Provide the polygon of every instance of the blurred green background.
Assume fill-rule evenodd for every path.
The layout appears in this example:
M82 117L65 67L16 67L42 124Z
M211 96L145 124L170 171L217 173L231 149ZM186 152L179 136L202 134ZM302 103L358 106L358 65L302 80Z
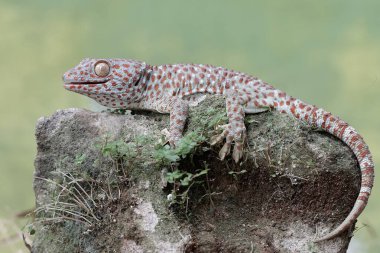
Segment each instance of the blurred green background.
M1 173L0 182L0 252L16 252L20 246L5 238L16 229L10 222L15 213L33 207L34 197L32 187L33 161L36 151L34 136L35 123L39 117L50 115L56 110L71 107L91 108L92 104L86 97L63 90L61 78L63 72L75 65L84 57L133 58L156 64L189 62L214 64L256 75L291 95L320 106L348 121L364 136L372 150L376 164L380 163L380 17L380 1L328 0L321 1L301 0L278 1L164 0L158 1L138 0L132 1L68 0L64 1L38 0L30 1L0 0L0 154ZM376 184L368 206L356 225L362 227L355 235L350 252L378 252L380 224L380 202L379 185Z

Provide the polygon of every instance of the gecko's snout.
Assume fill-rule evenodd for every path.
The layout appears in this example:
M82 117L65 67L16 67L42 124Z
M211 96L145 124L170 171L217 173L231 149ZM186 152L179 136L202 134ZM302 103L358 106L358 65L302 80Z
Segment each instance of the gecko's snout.
M62 76L62 81L64 82L68 79L67 76L67 72L65 72Z

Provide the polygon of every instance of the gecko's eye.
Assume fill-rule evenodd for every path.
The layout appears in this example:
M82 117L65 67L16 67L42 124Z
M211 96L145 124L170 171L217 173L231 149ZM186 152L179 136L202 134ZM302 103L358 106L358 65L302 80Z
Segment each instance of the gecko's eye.
M107 62L103 61L98 61L95 65L94 67L94 71L96 75L100 77L104 77L108 75L110 71L110 67Z

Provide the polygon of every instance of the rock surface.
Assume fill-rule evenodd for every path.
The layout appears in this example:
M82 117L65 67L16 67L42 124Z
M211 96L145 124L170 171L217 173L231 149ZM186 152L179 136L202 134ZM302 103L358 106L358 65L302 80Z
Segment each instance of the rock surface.
M224 110L223 99L210 98L191 110L187 132L198 130L197 135L206 135L206 141L195 146L189 155L172 163L164 162L156 157L162 135L161 130L168 127L168 116L151 113L138 112L121 115L107 112L97 113L79 109L68 109L58 111L50 117L42 118L37 123L36 135L38 148L34 185L36 204L35 234L32 252L346 252L352 230L333 240L314 244L312 240L334 229L349 212L359 191L360 175L356 160L348 147L334 137L322 132L316 131L294 119L276 112L269 112L247 116L248 143L244 161L236 165L229 156L224 162L218 159L219 146L210 148L208 142L210 135L217 133L216 123L222 123ZM173 171L189 172L180 180L191 179L189 185L184 181L171 182L167 173ZM176 201L181 195L185 201ZM193 177L201 171L198 178Z

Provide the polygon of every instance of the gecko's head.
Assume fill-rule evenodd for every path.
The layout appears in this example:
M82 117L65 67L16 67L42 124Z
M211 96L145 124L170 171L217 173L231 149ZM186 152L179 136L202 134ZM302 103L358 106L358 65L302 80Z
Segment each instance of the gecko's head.
M92 98L104 106L118 108L126 108L130 104L136 103L141 99L143 91L145 90L145 82L143 80L147 66L144 62L126 59L92 59L86 58L73 68L69 70L63 75L64 87L68 90L88 96Z

